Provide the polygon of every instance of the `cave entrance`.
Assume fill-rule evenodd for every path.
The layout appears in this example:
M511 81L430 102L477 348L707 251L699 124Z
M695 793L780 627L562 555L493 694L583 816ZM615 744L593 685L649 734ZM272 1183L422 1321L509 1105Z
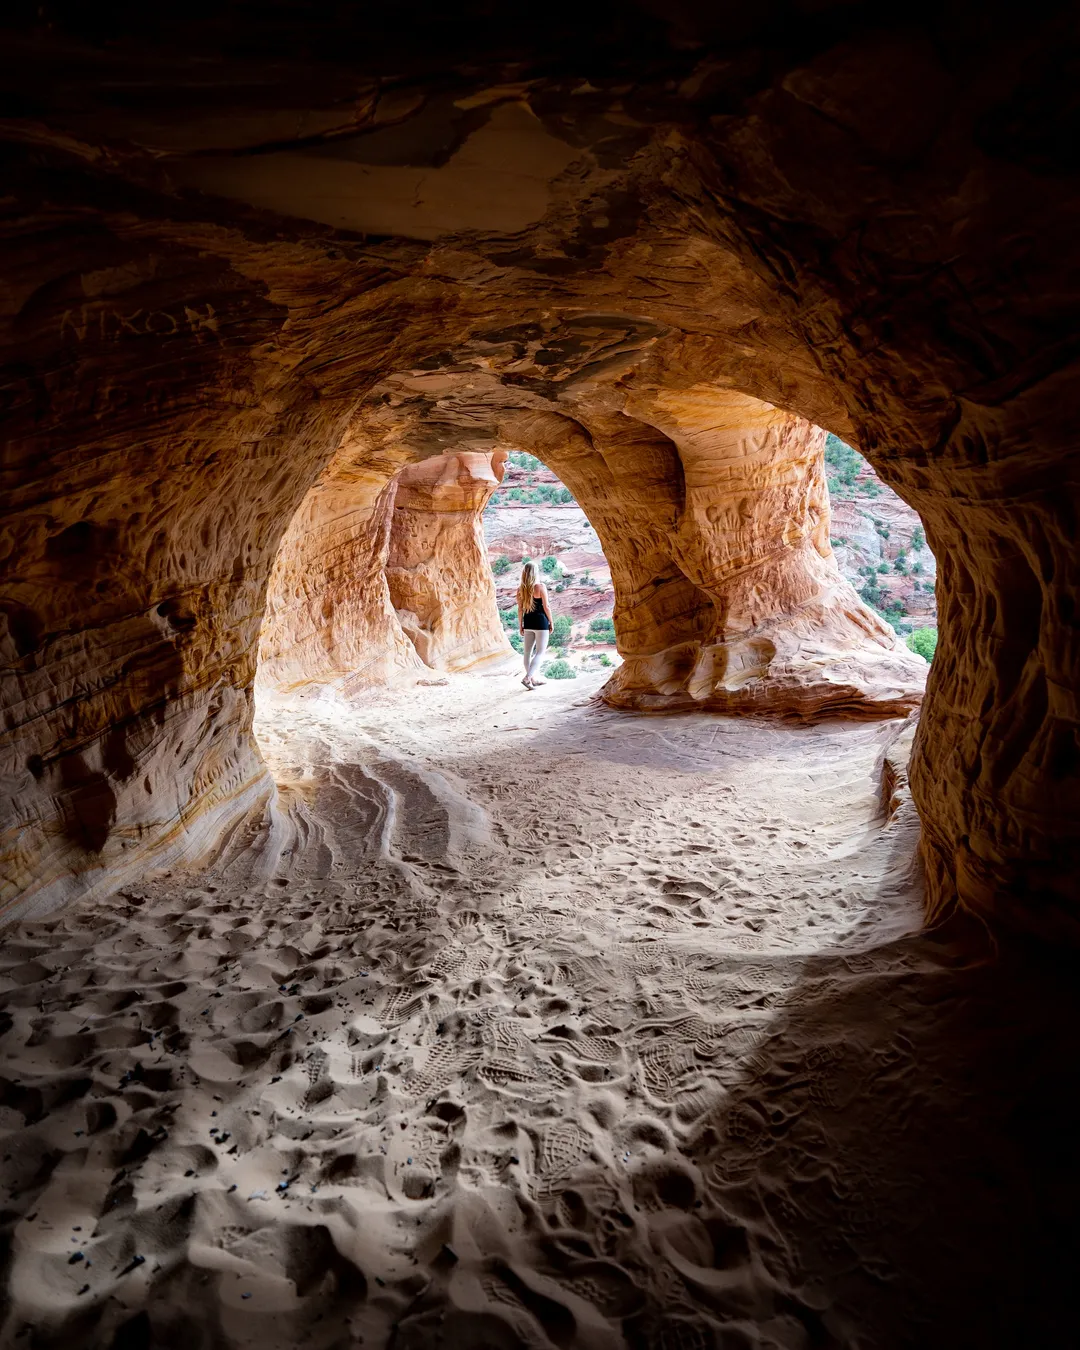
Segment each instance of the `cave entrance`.
M518 638L515 602L520 563L533 559L548 582L556 624L546 665L550 679L603 675L603 697L611 706L642 711L702 710L775 716L808 723L826 716L886 717L905 715L917 707L936 636L935 566L920 519L851 447L803 419L732 391L699 386L674 395L660 389L606 420L518 412L497 422L468 389L451 410L458 421L489 422L484 436L419 458L416 447L431 427L415 424L390 445L347 439L293 516L272 569L260 642L258 683L264 690L330 681L349 693L508 665Z
M862 601L893 627L909 648L929 664L936 650L938 623L936 592L937 565L919 514L880 479L866 458L831 432L825 437L824 460L831 512L830 543L841 573L858 592Z
M516 598L521 568L527 560L535 563L548 588L554 624L542 673L545 679L573 679L583 674L603 674L620 666L614 619L615 596L611 570L599 536L569 488L537 457L525 451L510 451L501 484L492 495L483 513L484 534L496 590L500 620L511 644L520 654L523 643L518 631Z

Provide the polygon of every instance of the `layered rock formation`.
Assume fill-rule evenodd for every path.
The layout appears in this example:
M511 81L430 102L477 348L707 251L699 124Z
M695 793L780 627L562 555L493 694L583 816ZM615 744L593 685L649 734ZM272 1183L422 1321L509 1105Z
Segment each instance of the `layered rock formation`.
M829 543L829 507L822 469L823 432L797 416L711 383L691 382L686 366L708 369L709 349L688 355L677 343L631 349L616 368L566 390L507 389L494 356L433 377L394 377L379 386L379 395L398 406L391 437L421 444L426 436L517 446L545 460L571 489L602 541L611 570L619 650L625 660L604 693L611 705L650 711L694 707L812 720L824 715L905 716L921 699L926 667L860 599L838 572ZM422 508L429 513L455 474L425 463L401 474L398 499L423 482ZM520 343L513 365L539 367L543 338ZM495 612L485 592L475 596L478 619L487 634ZM438 567L436 533L416 529L422 552ZM401 588L393 601L399 612L412 610L414 593ZM481 584L448 579L444 591ZM417 640L422 657L430 648L423 633ZM403 624L411 636L419 627L410 617ZM449 546L460 560L467 555L455 541ZM478 536L475 568L484 568ZM391 592L399 570L391 556ZM484 459L477 451L456 460ZM427 588L438 605L438 587ZM476 604L467 588L461 598Z
M386 570L395 511L397 478L387 478L385 466L369 467L369 446L348 441L290 521L269 579L265 616L260 635L258 679L269 686L286 686L313 681L337 680L357 688L389 682L421 672L426 667L401 629L387 585Z
M701 384L684 389L630 390L618 430L605 421L594 426L593 444L605 447L604 462L618 487L606 496L606 519L597 525L612 565L616 593L615 622L623 662L605 693L611 705L655 710L689 706L810 720L829 714L873 716L905 714L921 700L924 670L839 574L829 543L829 509L822 471L824 433L804 420L755 399ZM625 419L632 414L667 438L668 446L654 439L626 444ZM661 475L643 473L641 488L630 486L637 469L633 450L667 462ZM619 521L615 507L633 501L632 520Z
M498 483L506 452L470 452L437 456L387 476L397 457L376 453L369 439L353 433L344 442L290 521L271 572L259 647L258 682L267 686L287 687L301 683L335 681L347 692L406 680L431 670L458 670L511 653L500 624L480 527L481 512Z
M407 468L398 475L386 576L398 621L424 664L434 670L460 671L513 654L499 619L495 590L482 533L481 514L500 480L507 454L504 450L491 453L469 452L441 456Z
M523 15L409 13L406 33L287 3L244 16L242 61L226 19L163 6L116 21L124 43L98 45L68 18L8 34L2 46L15 121L7 122L3 270L5 813L0 845L8 902L47 906L165 859L198 860L270 790L250 736L251 692L268 578L288 528L265 650L276 679L337 660L351 639L337 611L318 617L318 576L339 587L351 532L385 536L384 482L408 462L438 454L545 443L560 477L618 484L636 570L620 618L637 693L739 708L756 680L755 703L798 711L820 656L820 687L856 689L863 678L844 662L857 636L879 689L895 682L881 634L837 587L822 549L807 421L855 443L923 518L938 561L941 638L910 778L924 826L932 902L1076 934L1076 814L1080 799L1071 443L1078 402L1072 304L1078 255L1065 9L1029 16L1022 45L1011 20L967 3L894 32L880 14L849 7L815 19L721 5L666 18L629 4L589 25L576 6L525 32ZM703 384L784 412L725 418L713 441L721 479L701 470L707 430L690 405ZM325 561L302 576L291 523L310 489L325 485L302 517L328 544ZM363 444L351 467L367 499L355 521L325 474ZM389 663L416 659L398 643Z

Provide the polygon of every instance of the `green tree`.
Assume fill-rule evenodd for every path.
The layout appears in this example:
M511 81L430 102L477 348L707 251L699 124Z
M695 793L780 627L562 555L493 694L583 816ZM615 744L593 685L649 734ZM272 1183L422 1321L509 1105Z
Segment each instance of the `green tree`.
M930 664L933 660L936 650L938 630L932 627L926 627L914 631L907 639L907 645L909 649L921 656Z
M913 551L917 552L922 550L926 543L924 529L918 524L913 530L911 538L910 546Z
M558 615L554 620L551 640L556 646L565 647L570 642L571 638L573 621L571 617L566 615Z

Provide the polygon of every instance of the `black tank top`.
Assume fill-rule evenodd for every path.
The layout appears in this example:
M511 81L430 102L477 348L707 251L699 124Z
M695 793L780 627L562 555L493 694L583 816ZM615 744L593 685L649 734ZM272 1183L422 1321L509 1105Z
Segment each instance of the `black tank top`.
M542 597L534 597L531 609L524 614L522 626L526 629L535 630L550 631L551 626L545 612Z

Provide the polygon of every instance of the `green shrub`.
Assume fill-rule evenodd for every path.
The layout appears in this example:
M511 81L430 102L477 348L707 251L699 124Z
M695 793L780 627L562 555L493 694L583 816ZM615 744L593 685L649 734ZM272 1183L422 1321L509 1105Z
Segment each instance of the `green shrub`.
M508 636L510 643L516 652L523 653L523 639L519 632L515 631L509 632Z
M552 576L562 571L557 560L554 556L547 556L542 559L541 565L542 571Z
M562 593L566 588L565 582L561 581L554 586L555 593Z
M907 564L905 555L901 553L896 558L893 563L893 568L896 573L902 575L907 575Z
M558 646L565 646L570 642L573 622L571 617L564 615L559 615L554 620L551 642Z
M576 678L576 672L566 660L558 659L543 668L544 677L555 680Z
M824 454L826 469L826 482L830 495L842 497L851 495L855 481L865 462L858 452L831 433L826 438Z
M600 653L599 660L600 665L604 667L613 667L615 663L607 653Z
M920 526L916 526L912 533L910 546L912 550L917 552L922 550L926 543L924 529Z
M587 636L587 640L592 643L613 643L617 640L612 617L598 617L591 620Z
M938 632L937 628L928 627L915 630L907 639L907 645L910 650L923 657L928 663L932 662L936 649Z
M876 569L879 574L883 574L887 573L889 569L887 563L882 562Z
M912 563L911 570L912 574L917 576L922 574L924 570L923 563L917 559Z
M510 558L505 555L498 555L492 564L492 571L497 576L502 575L509 571L512 565Z
M561 485L547 483L533 484L532 475L527 479L528 487L506 487L498 489L491 499L488 509L501 502L511 501L523 504L550 504L571 503L575 500L567 488Z
M865 603L874 609L878 609L883 599L884 594L873 582L869 581L859 591L860 596Z
M499 610L500 619L504 628L511 630L516 629L518 625L517 607L513 607Z

